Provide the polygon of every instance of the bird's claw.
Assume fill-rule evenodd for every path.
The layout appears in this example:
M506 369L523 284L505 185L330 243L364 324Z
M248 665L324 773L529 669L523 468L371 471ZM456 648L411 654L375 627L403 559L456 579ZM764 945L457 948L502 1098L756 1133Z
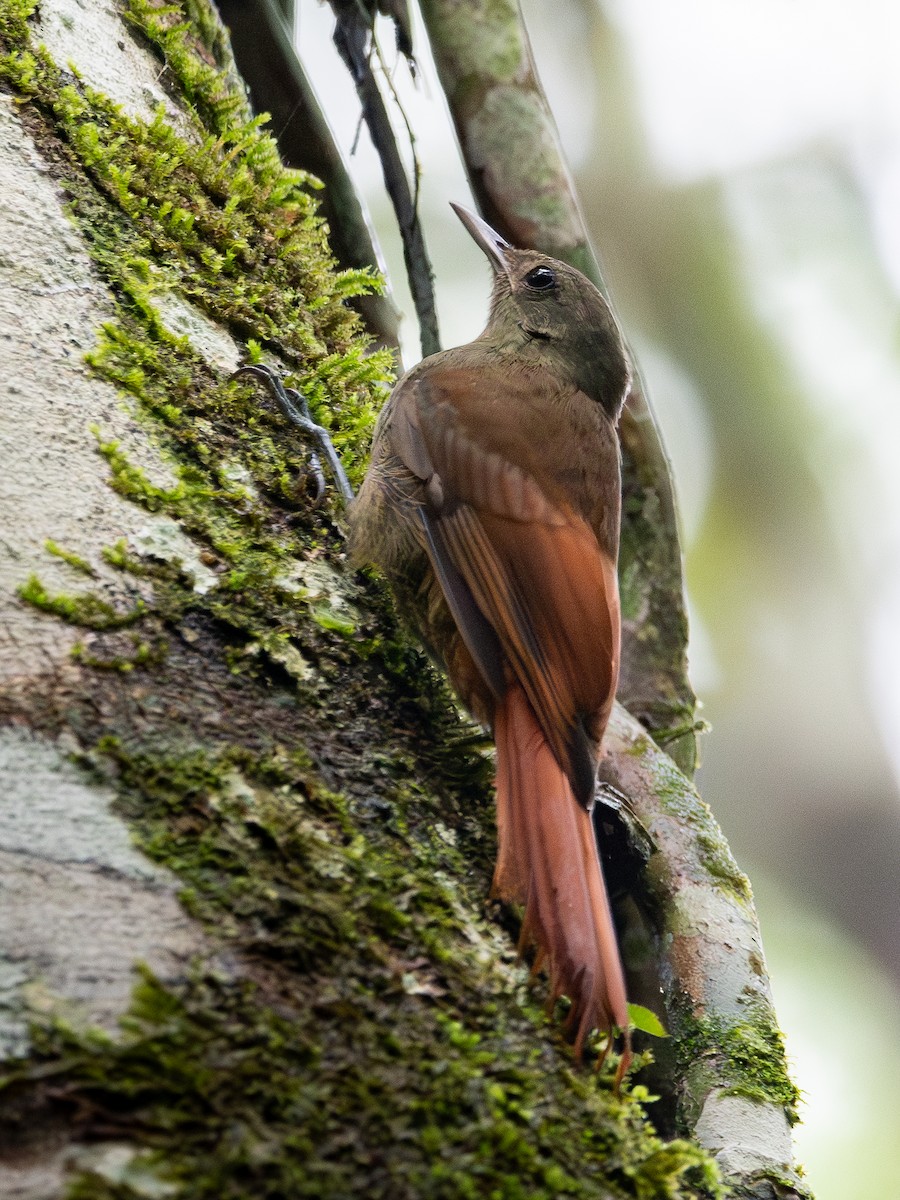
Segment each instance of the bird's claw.
M295 388L287 388L276 371L263 364L245 364L238 368L231 377L250 375L262 381L269 389L286 419L316 441L326 460L345 503L352 501L354 495L328 431L313 420L309 411L308 401ZM310 471L315 481L316 490L312 501L317 504L321 501L326 489L326 481L321 458L318 450L311 450L309 456Z

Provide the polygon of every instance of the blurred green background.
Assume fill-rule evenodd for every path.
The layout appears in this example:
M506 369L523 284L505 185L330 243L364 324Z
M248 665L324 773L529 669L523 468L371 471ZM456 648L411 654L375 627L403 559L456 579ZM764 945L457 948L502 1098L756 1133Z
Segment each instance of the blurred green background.
M900 112L900 5L871 0L851 6L827 0L526 0L525 9L536 57L622 322L636 347L673 462L682 515L692 618L691 674L713 732L704 739L700 786L753 882L778 1009L805 1104L796 1143L818 1200L893 1200L900 1195L900 797ZM418 83L396 59L389 27L379 37L415 135L423 172L421 204L435 271L444 345L466 341L482 329L490 271L446 204L469 196L422 30L417 28ZM359 132L356 96L330 43L331 10L300 0L296 38L339 140L348 153ZM397 237L374 153L363 131L350 165L375 221L401 309L411 314ZM406 366L418 358L416 322L408 317L403 328Z

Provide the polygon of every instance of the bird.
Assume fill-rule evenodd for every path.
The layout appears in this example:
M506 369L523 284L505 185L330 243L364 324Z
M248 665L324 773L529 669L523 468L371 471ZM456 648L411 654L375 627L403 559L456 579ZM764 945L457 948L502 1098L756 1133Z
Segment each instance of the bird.
M617 567L621 497L618 419L631 383L630 363L616 319L601 292L577 269L535 250L515 248L472 211L452 205L493 268L493 285L487 326L473 342L426 357L401 378L378 416L367 473L349 512L350 555L357 564L375 564L387 579L401 610L474 718L492 731L495 743L498 848L491 895L524 908L519 951L535 946L534 971L548 968L550 1011L562 994L571 1001L566 1029L579 1060L592 1029L625 1037L616 1088L631 1059L624 974L591 816L601 744L614 701L621 653Z
M535 945L534 974L546 965L550 978L548 1010L562 994L571 1001L567 1025L578 1058L592 1029L608 1033L599 1066L619 1029L625 1040L614 1083L617 1090L632 1059L624 973L591 817L601 745L616 694L621 643L617 569L621 496L618 420L632 381L630 363L617 322L605 298L580 271L541 252L513 247L477 215L454 203L453 208L494 269L488 325L471 343L429 356L401 378L379 414L365 481L355 496L326 430L313 421L304 398L264 365L248 364L236 371L265 381L287 419L318 444L349 511L349 548L356 565L375 564L389 581L400 609L474 717L493 732L495 742L498 849L491 894L524 907L519 949ZM312 455L317 501L326 487L319 453Z

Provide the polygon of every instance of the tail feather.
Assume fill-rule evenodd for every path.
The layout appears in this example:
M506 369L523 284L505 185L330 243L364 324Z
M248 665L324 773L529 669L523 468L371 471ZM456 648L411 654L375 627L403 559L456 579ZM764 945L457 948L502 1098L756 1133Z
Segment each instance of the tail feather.
M591 1028L627 1030L628 1019L624 977L590 814L576 802L570 783L551 750L522 688L513 684L496 711L498 856L492 891L502 899L525 904L521 946L534 942L537 948L536 966L546 961L550 977L550 1006L563 993L573 1002L567 1025L579 1055Z

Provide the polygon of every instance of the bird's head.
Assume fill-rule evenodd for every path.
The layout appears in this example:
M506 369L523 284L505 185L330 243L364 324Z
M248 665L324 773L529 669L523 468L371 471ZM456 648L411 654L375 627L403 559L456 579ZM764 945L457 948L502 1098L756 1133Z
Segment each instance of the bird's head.
M547 255L513 247L477 215L453 203L453 209L487 257L495 273L489 322L481 338L536 360L563 377L568 378L586 394L597 400L614 420L618 415L630 385L630 365L618 325L609 305L597 288L577 269Z

